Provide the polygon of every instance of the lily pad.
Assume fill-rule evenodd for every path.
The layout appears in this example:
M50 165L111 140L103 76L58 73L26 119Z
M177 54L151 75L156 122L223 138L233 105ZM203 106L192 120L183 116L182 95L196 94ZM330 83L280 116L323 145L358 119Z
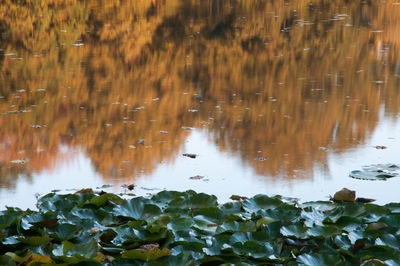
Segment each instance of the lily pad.
M400 170L399 166L395 164L373 164L371 165L365 166L364 165L363 170L355 170L350 172L350 177L358 179L376 181L374 180L383 181L387 179L387 178L391 178L396 176L399 174L395 172L399 170Z
M12 266L16 265L13 261L11 257L6 255L1 255L0 258L0 265L8 266Z
M159 258L166 256L172 253L171 251L167 249L163 249L161 250L157 248L153 248L155 249L139 249L127 250L122 253L122 258L133 259L137 259L145 261L149 261L156 260Z
M8 208L0 213L0 250L6 255L0 256L0 265L28 264L33 265L60 263L82 265L195 265L199 264L216 265L252 265L263 264L295 265L299 264L318 265L368 265L379 260L389 265L397 265L400 261L400 240L399 236L400 218L400 203L393 203L382 206L357 202L354 191L343 189L334 195L335 202L319 201L300 204L295 201L287 201L282 197L276 196L258 195L253 198L219 204L215 196L189 191L183 192L163 191L149 198L139 197L125 200L107 193L101 194L88 190L75 194L62 195L51 193L39 199L39 211L24 211L17 208Z

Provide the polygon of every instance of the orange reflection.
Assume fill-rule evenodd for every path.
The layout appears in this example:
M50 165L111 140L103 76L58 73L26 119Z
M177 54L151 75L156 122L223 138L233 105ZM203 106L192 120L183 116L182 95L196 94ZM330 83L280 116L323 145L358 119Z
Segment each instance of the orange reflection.
M312 167L326 164L328 149L340 152L364 142L369 134L375 129L382 103L388 113L397 114L399 105L397 23L400 8L393 8L392 2L369 4L359 1L340 1L331 6L320 0L311 4L307 1L286 2L256 1L146 1L142 0L112 1L32 1L18 2L7 0L0 3L0 47L4 49L0 55L0 102L1 184L11 187L20 172L29 177L34 172L52 168L62 155L58 150L61 144L84 149L97 171L109 182L150 172L161 162L171 162L176 157L188 134L182 126L207 127L211 138L223 150L239 154L254 167L259 174L276 175L293 178L296 171L304 171L304 177L312 178ZM30 158L29 164L17 166L10 161L23 157ZM255 161L255 157L267 157L266 162ZM30 110L25 113L9 113L16 110Z

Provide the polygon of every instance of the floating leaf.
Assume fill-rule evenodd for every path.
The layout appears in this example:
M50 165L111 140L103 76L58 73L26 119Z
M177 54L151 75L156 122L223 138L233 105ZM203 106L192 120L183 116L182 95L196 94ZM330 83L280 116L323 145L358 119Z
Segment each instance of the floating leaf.
M256 225L258 229L262 224L264 226L276 221L276 220L273 219L268 217L264 217L260 218L258 221L257 219Z
M137 259L145 261L148 261L157 260L157 259L168 255L171 254L171 251L167 249L163 249L161 250L157 248L153 249L139 249L127 250L123 252L122 253L122 258L133 259Z
M366 231L375 230L379 230L388 226L384 223L378 222L372 222L374 223L369 223L366 229Z
M0 258L6 266L10 264L10 258L14 258L14 262L32 265L59 263L82 265L155 265L217 264L236 265L274 264L293 265L300 263L308 265L357 265L382 261L390 265L399 262L400 253L399 249L400 203L393 203L382 206L367 203L351 202L336 203L325 201L300 203L277 196L258 195L252 198L218 205L215 196L192 191L180 192L163 190L150 198L139 197L128 200L106 193L100 194L87 190L80 193L62 195L51 193L39 199L39 211L23 211L17 208L8 208L0 213L0 249L7 255ZM351 201L355 198L354 192L350 191ZM338 199L348 199L339 194Z
M194 159L198 156L197 154L185 153L181 155L184 155L182 156L188 157Z
M251 221L242 222L232 221L234 222L229 222L222 225L217 228L216 233L231 232L252 232L256 231L256 225L255 223Z
M6 252L5 255L9 256L14 261L18 263L22 263L26 261L31 256L32 252L29 251L27 252L26 253L17 255L16 253L12 252Z
M375 199L367 198L357 197L356 200L357 202L364 203L370 203L375 201Z
M78 232L83 229L82 226L68 223L59 223L55 228L54 232L51 236L55 238L60 241L65 240L69 240L77 237Z
M0 265L7 266L12 266L16 265L13 261L11 257L6 255L0 255Z
M279 206L283 205L283 203L280 199L266 196L267 195L257 195L252 198L248 199L243 202L243 207L246 211L253 212L254 212L261 209L271 209L276 208Z
M386 149L387 147L382 145L378 145L373 148L380 149Z
M293 225L284 226L280 229L280 233L284 236L291 237L293 237L301 239L307 238L308 236L307 234L308 228L301 224L291 224Z
M399 237L392 234L383 234L375 240L375 244L377 245L388 246L394 249L399 249L400 247L400 241Z
M31 236L33 237L22 238L18 238L16 239L23 243L28 244L32 246L39 246L47 243L51 241L53 239L49 237Z
M332 266L336 265L340 266L345 264L343 260L340 255L336 254L318 253L316 254L305 254L301 255L297 258L297 262L299 262L304 264L308 266L315 266L328 265Z
M197 176L193 176L188 179L195 180L199 180L204 178L204 176L196 175Z
M233 195L229 198L236 201L242 201L248 199L248 197L241 196L237 195Z
M41 255L39 254L32 254L28 259L28 260L24 262L27 265L39 265L52 263L53 261L50 257Z
M103 194L92 198L86 203L89 203L97 206L98 207L102 206L109 202L112 202L119 203L123 200L121 198L114 194L110 193L105 193Z
M377 171L371 170L355 170L350 172L350 177L358 179L376 181L376 180L381 181L383 181L387 179L387 178L391 178L396 176L399 174L391 172L382 170L375 170Z
M113 210L113 214L118 216L122 216L132 218L138 220L143 219L147 219L153 216L160 214L161 212L160 208L156 205L152 204L151 205L149 200L145 200L144 198L138 197L139 198L135 198L128 200L124 203L120 205L117 205Z
M343 189L339 191L334 194L333 201L338 202L354 202L356 198L356 194L355 191L350 190L346 188L343 188Z

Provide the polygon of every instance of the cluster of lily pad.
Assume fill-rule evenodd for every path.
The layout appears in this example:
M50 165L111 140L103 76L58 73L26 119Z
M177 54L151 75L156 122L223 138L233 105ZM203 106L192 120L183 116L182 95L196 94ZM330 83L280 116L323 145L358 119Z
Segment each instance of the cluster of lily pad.
M300 203L295 200L276 196L257 195L251 198L233 197L234 201L219 205L215 196L191 191L182 192L170 191L163 191L149 198L135 197L124 199L115 194L101 192L97 193L88 189L65 195L54 193L48 194L39 199L37 204L38 210L24 210L9 207L0 213L0 255L0 265L52 265L56 264L73 265L265 265L273 264L296 265L302 264L311 265L400 265L400 203L392 203L382 206L368 203L352 202L339 203L324 201Z

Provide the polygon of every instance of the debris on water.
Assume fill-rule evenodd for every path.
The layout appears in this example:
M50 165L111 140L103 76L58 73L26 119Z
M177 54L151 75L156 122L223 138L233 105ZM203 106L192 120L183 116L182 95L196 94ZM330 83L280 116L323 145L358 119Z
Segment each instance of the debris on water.
M367 198L360 197L356 198L356 201L362 203L370 203L375 201L375 199Z
M330 196L330 200L334 201L335 202L354 202L356 199L356 192L352 190L346 189L348 188L344 188L339 191L335 193L333 197Z
M192 130L193 128L194 127L183 126L180 128L185 129Z
M184 155L182 156L188 157L194 159L198 156L197 154L185 153L181 155Z
M134 149L137 147L133 145L128 145L129 148Z
M11 163L18 164L25 164L29 162L29 159L27 158L22 158L20 159L12 160Z
M382 145L376 145L378 146L374 146L374 148L379 149L387 149L387 147Z
M104 125L108 127L113 125L110 123L105 123Z
M160 100L160 98L153 98L152 101L156 101Z
M246 197L237 195L233 195L229 198L236 201L240 201L240 202L249 198Z
M140 139L139 142L139 144L143 144L142 145L145 143L145 139Z
M204 176L197 175L195 176L190 177L191 180L200 180L204 178Z
M198 110L196 109L188 109L188 112L198 112Z
M124 163L129 163L131 161L127 160L124 160L120 162Z
M22 113L31 112L31 110L19 110L15 111L10 111L2 113L0 113L0 115L14 114L18 114Z
M164 134L168 134L168 131L164 131L162 130L160 131L159 132L159 133Z
M375 201L375 199L359 197L356 198L356 191L350 190L346 188L344 188L339 191L335 193L333 197L330 196L330 200L340 203L341 202L355 202L366 203L370 203Z
M126 184L122 185L122 187L128 189L129 190L133 190L135 186L134 184Z
M324 151L328 149L325 147L319 147L319 150Z
M119 105L121 103L117 101L112 103L114 105Z
M161 190L162 189L156 188L152 188L140 187L141 189L149 191Z
M96 187L96 189L101 189L110 188L113 186L110 184L105 184L99 187Z
M268 159L265 157L255 157L254 160L259 161L264 161Z

